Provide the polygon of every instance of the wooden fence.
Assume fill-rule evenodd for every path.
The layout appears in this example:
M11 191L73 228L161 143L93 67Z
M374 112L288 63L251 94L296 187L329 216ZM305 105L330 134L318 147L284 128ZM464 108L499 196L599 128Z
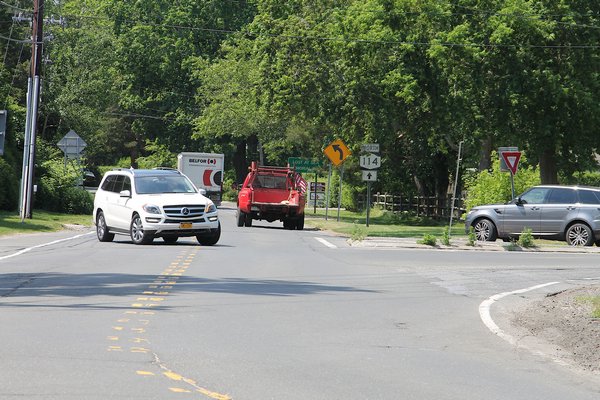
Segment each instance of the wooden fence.
M371 206L394 212L401 212L406 211L413 212L418 216L422 216L437 219L444 219L450 217L452 206L452 196L444 197L408 196L406 196L376 193L372 195ZM454 207L454 218L458 220L462 216L465 211L464 204L464 199L456 197Z

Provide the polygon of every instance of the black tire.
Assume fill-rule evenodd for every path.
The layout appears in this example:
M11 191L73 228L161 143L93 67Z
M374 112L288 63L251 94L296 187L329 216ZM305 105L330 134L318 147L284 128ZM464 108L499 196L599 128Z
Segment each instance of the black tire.
M250 214L245 214L245 226L247 227L251 227L252 225L252 218Z
M296 221L296 226L295 226L297 230L303 230L304 227L305 217L303 213Z
M179 237L175 236L166 236L162 238L165 243L170 244L174 244L178 241Z
M566 231L565 236L567 243L571 246L591 246L594 242L594 238L590 227L583 223L575 223L568 227Z
M151 243L154 239L153 234L144 231L144 230L141 218L138 214L134 214L130 224L130 236L133 243L137 245L142 245Z
M203 235L197 235L196 238L198 242L202 245L207 246L213 246L219 241L221 233L221 226L219 221L218 227L216 231L209 234Z
M96 223L96 228L98 240L101 242L109 242L113 241L115 235L114 233L110 233L106 224L105 218L103 212L99 211L97 216Z
M495 226L491 220L483 218L476 221L473 225L475 235L477 241L492 241L490 242L496 241L497 237L497 231Z
M243 227L245 224L246 217L246 213L242 212L238 207L237 212L237 226L239 227Z
M283 225L284 229L290 230L294 229L294 224L292 220L288 218L284 218L283 221Z

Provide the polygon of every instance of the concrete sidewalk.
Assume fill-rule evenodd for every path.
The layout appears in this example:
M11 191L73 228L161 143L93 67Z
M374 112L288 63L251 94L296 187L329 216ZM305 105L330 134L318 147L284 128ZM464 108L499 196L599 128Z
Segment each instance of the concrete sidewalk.
M361 241L354 241L348 238L348 243L353 247L376 248L401 248L447 250L467 250L476 251L480 250L491 251L508 251L531 252L550 252L573 253L600 253L600 247L595 246L583 247L575 247L569 246L562 242L558 241L554 244L549 244L545 243L539 246L529 248L519 247L518 245L498 240L494 242L476 242L474 246L468 245L466 239L462 238L450 239L451 246L445 246L439 242L434 246L419 244L420 238L392 238L368 237Z

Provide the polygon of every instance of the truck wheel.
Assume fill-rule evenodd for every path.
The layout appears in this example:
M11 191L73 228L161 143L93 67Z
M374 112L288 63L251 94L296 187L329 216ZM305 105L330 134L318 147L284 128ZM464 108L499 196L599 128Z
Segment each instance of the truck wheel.
M212 246L216 244L220 238L221 232L221 226L219 221L218 228L214 231L209 234L197 235L196 238L198 242L202 245L207 246Z
M239 227L243 227L245 222L246 216L247 215L238 208L237 211L237 226Z
M288 218L284 218L283 221L283 225L284 229L288 229L289 230L293 229L294 225L292 221Z
M250 214L246 214L245 217L245 226L247 227L251 227L252 225L252 218Z
M303 213L296 221L296 229L299 230L303 230L304 226L305 217Z

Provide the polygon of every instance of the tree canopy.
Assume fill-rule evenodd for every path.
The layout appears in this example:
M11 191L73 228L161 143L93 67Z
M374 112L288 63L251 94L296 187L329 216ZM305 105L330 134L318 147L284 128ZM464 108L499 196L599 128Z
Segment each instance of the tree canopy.
M135 167L139 160L173 160L163 152L214 151L226 153L227 164L239 181L253 158L271 164L285 164L290 156L322 158L322 148L340 137L358 154L361 143L379 142L384 160L376 190L428 194L445 194L453 177L459 143L463 142L463 168L489 169L493 162L490 154L500 146L516 146L526 152L529 165L537 166L542 183L555 183L562 177L597 168L595 157L600 144L600 2L564 0L222 0L184 1L63 0L46 3L46 15L62 16L67 25L45 24L45 32L51 35L44 44L43 91L39 140L55 143L71 128L87 141L86 162L90 167L127 162ZM18 171L22 144L29 44L25 43L29 28L24 23L1 23L5 60L0 72L0 90L10 114L7 159ZM0 5L5 20L28 5L21 1L20 6ZM356 156L347 164L348 171L358 170Z

